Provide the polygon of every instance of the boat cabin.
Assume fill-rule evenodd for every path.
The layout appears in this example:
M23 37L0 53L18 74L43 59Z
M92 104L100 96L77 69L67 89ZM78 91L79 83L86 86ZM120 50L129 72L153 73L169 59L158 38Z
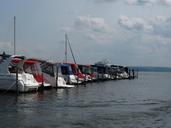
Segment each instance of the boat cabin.
M10 57L2 55L1 57L0 64L0 90L5 90L21 92L26 92L36 90L41 86L35 78L37 76L33 76L32 72L31 74L24 71L24 65L26 62L26 58L23 56L15 55L9 56Z
M95 75L93 71L93 68L89 65L83 65L79 64L78 66L80 70L84 76L85 77L85 81L90 81L95 80Z
M37 82L41 85L44 84L44 81L42 73L40 66L40 63L39 62L34 60L29 60L27 59L23 61L23 71L26 73L32 74ZM12 62L14 64L20 63L21 60L17 59L13 59ZM13 70L14 72L14 69Z
M85 80L84 76L80 70L77 64L71 63L64 63L67 64L71 66L71 69L76 78L79 83L85 82L83 81Z
M99 65L101 64L97 65L97 64L92 66L97 68L98 79L101 80L105 80L110 79L110 71L109 73L110 69L109 66L103 65Z

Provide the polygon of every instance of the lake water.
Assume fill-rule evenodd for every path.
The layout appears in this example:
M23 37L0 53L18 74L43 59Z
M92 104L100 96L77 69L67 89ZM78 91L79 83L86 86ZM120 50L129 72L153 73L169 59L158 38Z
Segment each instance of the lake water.
M69 89L47 90L42 93L26 94L22 94L17 97L13 94L5 94L5 95L1 93L0 98L0 128L24 128L52 128L50 127L59 128L171 128L171 73L153 73L151 72L147 73L143 72L139 74L139 78L134 80L127 80L109 81L105 82L88 84L85 86L80 86L75 88Z

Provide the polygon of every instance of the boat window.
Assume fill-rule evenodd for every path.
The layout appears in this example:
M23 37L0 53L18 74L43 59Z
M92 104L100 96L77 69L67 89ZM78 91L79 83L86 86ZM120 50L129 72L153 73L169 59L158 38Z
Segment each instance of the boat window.
M55 69L56 67L56 74L57 72L59 77L60 77L64 76L62 75L61 66L61 65L56 65Z
M24 64L23 68L24 70L24 72L32 74L31 66L28 64Z
M43 72L49 74L49 75L54 77L54 70L53 65L43 64L41 65L42 71Z
M72 70L72 71L75 75L77 72L77 71L75 66L71 66Z
M103 67L98 67L97 69L98 73L103 74L105 73L105 71Z
M89 74L91 73L91 69L88 67L83 67L82 69L82 73Z
M40 71L39 66L35 63L33 64L29 64L25 63L23 67L23 68L26 73L34 74L35 75L41 74L41 69Z
M16 73L17 71L17 67L15 66L9 66L9 72L12 73ZM22 73L23 72L22 69L18 68L18 73Z
M36 66L37 65L32 64L31 67L32 73L36 75L38 74L38 72Z
M0 63L3 62L3 59L0 55Z
M91 67L92 72L98 73L97 72L97 67Z
M17 71L15 67L10 66L9 68L9 72L12 73L16 73L16 71Z
M69 75L69 72L68 67L64 66L61 66L61 71L63 75Z

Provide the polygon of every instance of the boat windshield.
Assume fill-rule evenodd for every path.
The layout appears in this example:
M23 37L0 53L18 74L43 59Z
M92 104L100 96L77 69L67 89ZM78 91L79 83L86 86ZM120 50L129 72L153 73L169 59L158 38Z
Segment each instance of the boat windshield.
M37 82L42 82L43 80L43 78L41 70L39 63L32 61L25 61L23 68L25 73L27 73L32 74Z
M24 67L23 65L24 70L26 73L35 74L36 75L41 74L41 71L38 65L35 63L32 64L24 63Z
M8 69L10 73L17 73L17 69L18 71L18 73L22 73L23 71L23 70L22 66L18 66L17 68L17 63L22 60L14 60L16 59L12 60L9 64Z
M44 73L49 74L49 75L54 77L54 69L53 64L49 64L45 63L41 65L41 68Z
M73 75L73 73L70 65L61 65L61 71L63 75Z
M85 74L91 74L91 70L90 67L86 66L88 67L82 67L82 72Z
M9 68L9 72L12 73L17 73L17 69L18 69L18 73L22 73L24 71L22 69L15 67L17 66L11 66L10 64Z

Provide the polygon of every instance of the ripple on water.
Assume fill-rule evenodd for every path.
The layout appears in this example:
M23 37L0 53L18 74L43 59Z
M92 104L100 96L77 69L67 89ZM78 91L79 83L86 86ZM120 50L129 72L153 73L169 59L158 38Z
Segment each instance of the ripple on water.
M156 74L152 73L143 73L145 74L140 74L139 79L131 80L118 81L114 81L99 83L88 84L84 87L80 86L76 88L71 89L55 90L49 90L42 93L27 94L23 94L18 97L16 95L12 94L0 97L0 127L27 128L49 128L53 127L66 128L171 128L171 92L170 94L171 87L170 85L171 81L171 74L167 73L163 75L163 73Z

